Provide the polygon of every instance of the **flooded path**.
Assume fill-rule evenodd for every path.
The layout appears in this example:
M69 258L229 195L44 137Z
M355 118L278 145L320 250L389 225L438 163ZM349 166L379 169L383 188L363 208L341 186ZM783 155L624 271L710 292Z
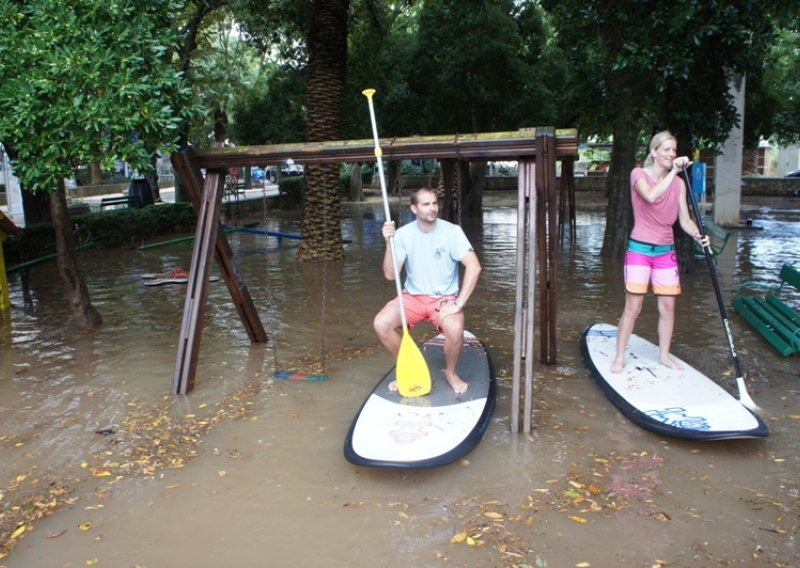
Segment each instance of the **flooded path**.
M100 332L86 336L75 331L53 263L10 278L13 308L0 325L0 514L30 520L15 532L13 551L0 562L6 568L54 567L381 566L717 567L799 565L800 481L800 359L779 357L732 309L729 315L749 391L772 430L767 439L700 443L665 438L640 429L619 414L592 383L579 355L579 335L595 321L616 322L623 305L621 274L598 258L606 213L600 199L578 194L578 242L566 241L559 268L558 366L536 367L535 430L530 436L509 433L513 334L516 207L513 194L488 194L482 234L470 233L485 269L467 312L467 326L487 344L500 378L497 408L484 441L461 462L431 470L381 470L351 466L341 453L345 434L364 398L393 363L372 334L371 318L395 290L382 276L381 204L345 205L346 259L340 264L298 266L291 243L244 233L229 234L238 264L272 340L269 346L251 346L222 283L212 284L194 393L183 398L170 395L183 302L182 286L144 287L141 276L189 266L191 247L184 244L147 250L91 251L80 258L94 302L106 321ZM728 303L741 281L774 281L783 261L800 265L800 203L763 200L760 206L745 204L743 211L761 229L736 231L719 260L718 277ZM682 278L673 351L734 393L736 389L716 302L704 262ZM317 371L322 362L327 382L288 382L269 378L275 370ZM297 216L269 211L268 229L299 233ZM655 337L655 301L649 297L636 333ZM414 331L419 341L433 331L428 327Z

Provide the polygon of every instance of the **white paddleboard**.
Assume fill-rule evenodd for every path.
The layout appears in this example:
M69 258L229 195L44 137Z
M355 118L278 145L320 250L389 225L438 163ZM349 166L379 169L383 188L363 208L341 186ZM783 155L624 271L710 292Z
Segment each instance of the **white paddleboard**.
M660 364L657 346L634 334L630 338L626 352L625 368L618 375L609 371L616 354L617 329L614 325L599 323L590 327L582 336L581 349L594 381L622 414L641 427L669 436L698 440L766 437L769 432L765 423L719 385L683 361L673 356L674 360L684 368L680 372Z
M496 389L494 373L488 354L478 339L471 333L465 332L463 349L457 370L459 376L470 385L466 393L456 395L444 376L445 361L443 349L444 335L440 334L423 344L421 350L431 372L432 390L425 396L405 398L389 390L389 383L395 380L394 368L382 379L365 401L355 418L345 440L344 453L347 460L358 465L400 468L427 468L448 464L464 456L478 444L488 427L494 406Z

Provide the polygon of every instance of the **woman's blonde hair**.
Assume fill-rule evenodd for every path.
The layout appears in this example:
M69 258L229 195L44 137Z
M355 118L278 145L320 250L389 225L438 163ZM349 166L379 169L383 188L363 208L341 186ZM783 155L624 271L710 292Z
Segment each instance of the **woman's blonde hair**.
M644 162L645 167L652 165L655 162L652 154L653 150L657 149L660 145L669 140L673 140L677 141L675 137L670 132L665 130L654 135L650 142L648 154Z

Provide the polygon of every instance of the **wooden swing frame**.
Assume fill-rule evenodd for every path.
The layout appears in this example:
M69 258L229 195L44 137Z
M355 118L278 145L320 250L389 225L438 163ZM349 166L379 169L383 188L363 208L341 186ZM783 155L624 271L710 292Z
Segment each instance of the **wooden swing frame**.
M384 159L390 162L411 159L517 161L519 165L518 194L516 297L512 415L511 431L530 432L532 421L532 392L534 333L534 290L536 286L536 248L543 252L539 260L541 361L553 365L556 357L556 295L557 251L560 221L557 208L556 162L562 159L562 167L571 168L578 151L577 130L540 127L520 131L385 139L380 141ZM171 155L173 166L198 215L172 389L174 394L186 394L193 391L209 287L211 257L216 256L222 277L252 343L266 343L268 338L245 282L234 268L232 248L220 223L226 171L233 167L261 167L285 163L290 160L297 164L370 162L375 160L375 142L363 140L215 148L200 152L189 149ZM520 397L524 404L520 429Z

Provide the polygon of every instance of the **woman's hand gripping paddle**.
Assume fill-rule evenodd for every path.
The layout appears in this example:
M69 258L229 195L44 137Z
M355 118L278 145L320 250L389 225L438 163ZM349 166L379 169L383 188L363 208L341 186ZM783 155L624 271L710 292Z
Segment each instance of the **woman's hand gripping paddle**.
M398 297L403 329L403 333L396 364L396 374L398 391L401 396L408 397L415 397L427 394L431 391L431 377L426 361L410 334L404 308L400 275L396 260L394 238L390 237L389 241L394 271L396 289ZM385 215L387 221L391 219L387 192L382 162L382 151L379 144L375 115L372 97L376 89L366 89L362 92L366 97L368 102L373 135L375 146L375 155L378 168Z
M751 411L757 411L758 407L748 394L735 349L724 302L718 281L712 256L707 247L703 247L707 266L710 274L727 340L736 379L740 403ZM683 173L687 187L688 199L702 238L706 236L705 230L692 186L685 167Z

